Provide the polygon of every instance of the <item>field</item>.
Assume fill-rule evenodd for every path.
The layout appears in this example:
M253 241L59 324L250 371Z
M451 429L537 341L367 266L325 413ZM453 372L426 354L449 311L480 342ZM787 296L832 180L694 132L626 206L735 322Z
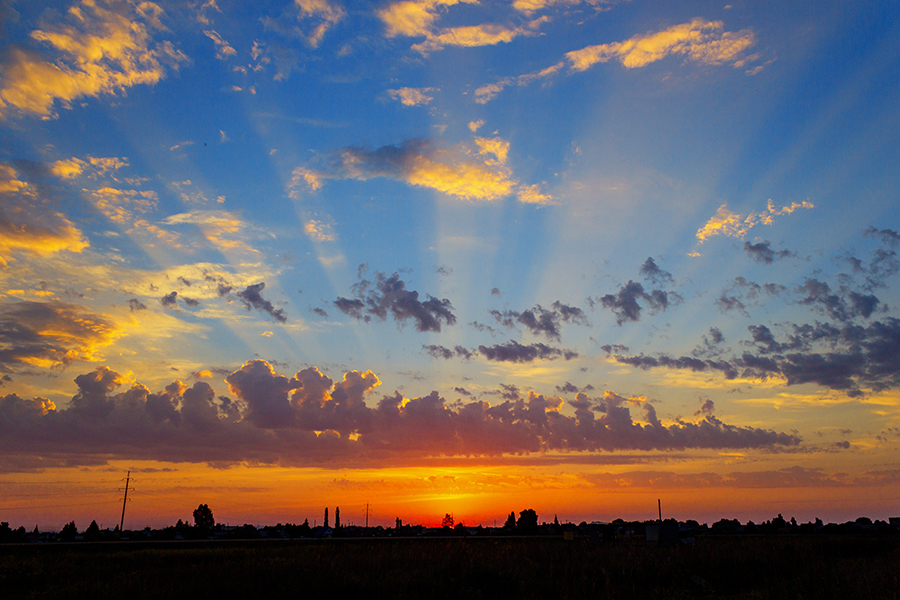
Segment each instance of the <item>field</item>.
M693 547L658 547L637 543L578 538L469 538L290 540L243 542L97 543L0 546L0 598L24 598L192 598L262 597L269 598L338 598L362 594L367 598L516 598L581 598L890 599L900 598L900 536L816 536L700 537Z

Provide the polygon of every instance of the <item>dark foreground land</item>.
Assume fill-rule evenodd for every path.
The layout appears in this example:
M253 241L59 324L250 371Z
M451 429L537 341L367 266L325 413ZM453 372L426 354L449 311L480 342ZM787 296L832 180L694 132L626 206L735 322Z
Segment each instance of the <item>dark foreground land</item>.
M286 540L247 542L196 542L61 544L0 547L0 596L4 598L129 598L325 598L590 598L645 599L696 598L779 599L900 599L900 538L896 536L705 536L693 546L660 547L643 543L584 538L478 538Z

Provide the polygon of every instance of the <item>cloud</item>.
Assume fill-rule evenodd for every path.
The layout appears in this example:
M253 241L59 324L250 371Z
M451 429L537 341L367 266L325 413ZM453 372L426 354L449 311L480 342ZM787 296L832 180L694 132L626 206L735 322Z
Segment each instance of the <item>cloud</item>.
M545 204L552 202L552 196L541 194L539 186L520 185L507 165L510 142L498 137L490 138L475 137L472 143L462 143L447 147L436 147L430 140L416 139L374 149L352 146L340 149L325 157L326 167L316 170L305 167L297 167L289 185L291 198L299 198L298 188L304 185L312 191L319 190L326 179L349 179L366 180L377 177L385 177L401 181L414 186L428 188L464 200L494 201L516 194L521 202Z
M641 275L657 284L669 282L673 282L673 278L671 274L657 266L653 258L649 256L638 271Z
M47 256L59 252L66 251L79 253L90 245L81 231L62 214L54 210L51 202L40 193L41 187L21 176L13 165L6 163L0 163L0 267L5 267L13 254L24 253L36 256Z
M76 361L97 361L99 350L115 342L125 332L107 316L92 313L82 307L62 302L43 302L23 301L0 304L0 371L7 371L14 367L26 365L46 368L70 364Z
M261 293L265 288L265 282L260 283L247 286L243 291L237 293L236 295L250 312L251 307L268 314L279 322L284 323L287 321L287 316L284 310L280 308L276 309L272 303L262 297Z
M805 201L799 203L795 202L778 210L770 199L767 205L767 209L758 213L750 213L746 215L741 215L730 211L726 204L722 204L713 217L702 227L697 231L696 236L701 244L711 237L722 235L739 238L743 238L749 230L758 224L771 225L774 221L773 217L789 214L800 208L810 209L815 207L811 202Z
M228 58L236 55L236 50L215 31L213 30L204 30L204 34L211 39L214 43L216 51L216 58L222 60L227 60Z
M423 345L423 348L432 358L449 360L455 356L468 360L471 359L474 354L473 352L463 347L458 345L452 350L440 345Z
M621 325L628 320L634 322L639 321L643 307L640 300L650 307L652 313L656 313L667 309L670 303L670 295L675 302L681 298L676 294L658 289L645 291L643 285L630 280L615 294L607 294L600 298L600 303L602 307L610 309L616 316L617 325Z
M528 14L548 8L561 5L568 6L576 6L580 4L585 3L592 5L598 10L602 10L609 6L625 0L513 0L512 7L516 10Z
M429 295L425 301L420 301L418 292L407 290L405 284L396 273L388 277L384 273L376 272L373 281L363 279L352 287L356 297L352 299L339 297L333 303L337 308L349 316L369 322L373 316L384 321L389 313L397 323L402 323L410 319L414 321L416 330L422 332L441 332L441 322L447 325L454 325L457 317L452 313L453 307L447 298L440 300Z
M665 368L703 372L721 371L727 379L741 378L763 380L773 377L782 377L788 386L811 383L827 388L844 392L853 397L863 395L866 387L877 392L900 387L900 319L888 318L883 321L875 321L865 327L848 323L838 327L830 324L792 325L792 332L780 343L767 326L749 326L756 353L748 351L727 360L700 359L695 357L645 356L625 356L617 354L613 357L617 362L643 369Z
M794 254L787 250L777 251L773 251L768 240L755 244L748 242L744 242L744 250L759 263L772 264L775 260L791 256Z
M263 25L267 28L289 37L295 37L303 40L313 48L317 48L321 43L326 33L343 19L346 14L344 9L332 0L295 0L278 18L266 17L262 19Z
M552 306L552 310L548 310L539 305L521 312L509 310L505 311L491 310L490 312L493 318L507 328L512 328L517 323L523 325L534 335L543 335L551 339L560 340L560 321L587 325L587 319L581 308L565 305L556 300Z
M670 55L681 55L693 61L709 65L732 63L738 66L743 66L742 54L755 43L755 36L751 30L732 32L724 31L722 21L708 21L698 18L688 23L679 24L664 30L635 36L623 42L596 45L566 53L572 71L583 71L598 63L616 59L627 68L638 68L663 59Z
M743 55L755 43L755 36L751 30L742 30L737 32L723 31L723 23L719 21L713 22L698 18L688 23L676 25L659 32L649 32L624 41L590 46L566 53L564 60L538 71L513 77L505 77L476 89L474 93L475 103L484 104L490 101L509 85L525 86L563 71L568 64L569 73L583 72L598 63L603 63L616 59L627 68L640 68L671 55L685 56L689 60L707 65L731 64L742 68L749 60ZM520 4L523 7L533 7L533 11L550 4L540 0L526 0ZM540 19L533 22L533 27L540 24ZM523 11L527 14L532 8Z
M871 236L880 237L884 242L894 246L900 245L900 233L891 229L883 229L879 230L876 228L871 226L864 231L865 236Z
M879 299L873 295L864 295L842 286L842 295L833 293L829 285L814 278L808 278L796 291L805 296L798 302L802 305L814 306L822 313L837 321L846 322L858 316L869 318L878 307L880 303Z
M57 105L67 108L79 98L115 94L135 85L158 83L165 75L167 69L177 69L187 58L169 42L154 43L150 31L164 29L159 20L163 11L155 4L146 2L136 5L83 0L67 12L68 23L50 23L43 29L31 31L31 39L51 47L53 58L15 45L7 48L0 61L0 117L9 116L12 111L51 118Z
M796 435L724 423L708 411L695 421L676 419L664 424L647 398L629 398L610 391L595 399L581 392L570 404L575 416L562 414L565 403L561 398L530 392L523 398L515 386L509 386L503 402L495 405L475 400L450 405L435 391L422 397L405 398L398 393L383 396L371 407L367 401L381 382L372 371L349 371L336 383L312 366L289 377L278 374L269 362L253 359L225 377L229 390L237 399L217 395L209 383L197 380L191 388L177 380L155 394L137 381L124 390L125 378L103 365L74 379L79 390L63 410L44 398L25 399L13 393L0 398L0 454L5 458L35 454L74 465L119 458L219 464L340 465L404 464L428 456L507 456L555 451L576 454L623 450L724 449L788 449L801 443ZM641 410L643 423L635 421L631 409Z
M478 353L491 361L521 363L532 362L536 360L550 360L562 357L566 360L570 360L578 356L577 352L569 350L564 350L538 343L523 345L513 340L504 344L498 344L491 346L479 345Z
M410 47L424 55L450 47L477 47L502 43L508 43L517 37L535 35L535 31L546 19L538 19L520 27L509 27L498 24L485 24L447 28L428 33L425 41Z
M429 104L433 100L433 96L428 95L429 92L437 91L437 88L428 87L420 88L403 87L398 89L390 89L386 91L392 99L400 101L403 106L420 106Z
M325 223L319 220L311 219L304 224L304 231L311 239L317 242L335 241L336 237L332 232L330 223Z

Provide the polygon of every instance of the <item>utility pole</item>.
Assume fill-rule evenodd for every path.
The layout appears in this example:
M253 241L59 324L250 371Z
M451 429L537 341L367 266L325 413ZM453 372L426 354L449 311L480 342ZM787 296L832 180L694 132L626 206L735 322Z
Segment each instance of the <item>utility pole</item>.
M660 523L662 521L661 516L661 499L658 499L658 513Z
M127 496L130 480L130 471L127 472L125 491L124 490L123 506L121 518L120 523L120 527L119 531L121 536L123 530L124 518L126 505L127 501Z

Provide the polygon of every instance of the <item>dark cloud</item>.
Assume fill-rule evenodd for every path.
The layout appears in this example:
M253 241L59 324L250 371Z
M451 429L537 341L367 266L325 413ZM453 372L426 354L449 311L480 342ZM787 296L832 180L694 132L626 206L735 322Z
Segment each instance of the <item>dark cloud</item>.
M674 281L672 275L668 272L658 267L652 257L648 257L645 262L641 267L638 273L658 285L664 284L668 282L670 283Z
M170 308L177 307L177 291L173 291L168 294L164 295L159 301L162 306L166 308Z
M495 287L491 289L491 295L500 296L502 296L502 293L499 288Z
M186 306L191 307L197 307L201 304L198 300L182 296L182 299Z
M605 344L599 348L607 354L616 353L621 353L628 352L629 350L628 346L620 344Z
M776 251L772 250L770 243L767 239L766 241L757 244L753 244L749 242L744 242L744 250L758 262L762 262L766 264L772 264L774 260L789 257L794 254L788 250Z
M864 295L841 286L840 293L834 293L828 284L815 279L806 279L803 285L798 288L797 292L805 296L798 303L815 307L820 313L824 314L837 321L846 322L858 316L869 318L878 307L880 300L872 294Z
M119 328L106 317L94 314L79 306L61 302L41 302L24 301L0 305L0 371L8 371L12 368L29 364L67 365L77 360L94 360L93 354L96 350L113 342L120 334Z
M574 385L568 381L562 386L556 386L557 392L562 393L578 393L579 389Z
M327 312L323 309L319 307L313 307L315 308L310 308L310 312L314 313L315 314L324 318L328 318L328 316Z
M639 321L643 307L640 301L647 305L654 314L667 309L670 303L670 297L676 301L681 300L677 294L658 289L647 292L641 284L630 280L627 284L622 287L616 294L608 294L600 298L601 307L610 309L616 316L617 325L621 325L627 321Z
M236 294L249 311L253 308L267 313L279 322L284 323L288 320L285 311L280 308L276 309L272 303L262 297L261 293L265 288L265 282L260 283L248 286L246 289Z
M131 311L133 312L147 309L147 306L145 305L136 298L128 299L128 303Z
M489 333L493 336L500 332L491 326L475 321L469 324L475 329L481 332L487 331Z
M701 344L691 352L692 356L697 357L711 357L720 355L723 351L721 347L725 340L721 330L715 327L710 327L708 334L704 334L701 339Z
M186 286L191 288L191 282L184 277L179 275L178 280Z
M454 356L466 359L466 360L471 359L474 354L473 352L463 347L458 345L452 350L440 345L423 345L423 349L433 358L440 359L452 359Z
M534 335L542 335L558 341L560 337L560 324L561 314L555 310L551 311L545 309L539 305L521 312L513 311L500 311L494 310L490 311L492 316L505 327L510 328L514 327L516 323L523 325Z
M439 265L441 266L436 267L436 273L443 276L448 276L453 273L453 269L449 267L444 265Z
M462 387L455 387L454 390L455 391L460 394L464 396L470 397L474 397L474 394L473 394L464 388Z
M728 380L738 377L763 380L773 376L784 377L788 386L809 383L844 392L853 397L861 395L866 387L878 391L900 388L900 319L888 318L864 327L848 323L838 327L830 324L792 325L790 332L782 342L764 325L749 327L755 352L746 352L727 360L700 359L695 357L645 356L631 356L615 355L615 361L642 369L666 368L705 372L720 371Z
M569 360L578 356L576 352L552 347L539 343L524 345L511 341L504 344L498 344L491 346L478 346L478 352L488 360L502 362L514 362L518 363L529 362L540 359L555 359L561 357Z
M696 423L677 419L663 426L654 406L640 398L629 398L610 392L594 399L581 392L571 403L575 416L562 415L563 399L530 392L524 398L516 386L504 383L501 393L503 401L494 406L482 401L448 404L436 391L421 397L405 398L398 393L385 395L371 408L366 402L380 382L372 372L349 371L336 383L312 366L289 377L277 374L268 362L256 360L248 362L225 378L236 400L216 394L210 385L201 381L189 387L177 380L155 394L138 382L119 392L126 379L104 366L76 378L77 392L66 409L57 410L48 400L10 394L0 398L0 452L8 469L16 463L8 458L35 454L74 465L119 458L184 462L210 462L221 465L244 463L295 465L401 464L429 456L495 456L552 451L581 452L644 450L755 448L791 448L801 441L793 435L723 423L707 411ZM634 421L631 409L641 410L644 423ZM456 393L472 396L460 387Z
M353 286L356 298L339 297L334 303L337 308L349 316L369 322L372 316L384 321L389 314L400 324L412 318L419 332L441 332L441 321L447 325L455 324L456 318L452 311L453 307L448 299L440 300L429 295L425 301L420 301L418 292L407 290L397 272L387 278L383 273L375 273L374 281L362 280ZM360 273L365 273L361 268Z
M891 229L883 229L879 230L876 228L871 226L864 231L864 235L878 237L884 242L894 246L900 245L900 233Z
M715 407L714 402L710 399L706 399L703 403L701 407L694 414L694 416L711 415L714 411Z
M227 285L223 283L219 283L217 286L217 293L219 297L225 296L232 292L233 288L231 285Z

